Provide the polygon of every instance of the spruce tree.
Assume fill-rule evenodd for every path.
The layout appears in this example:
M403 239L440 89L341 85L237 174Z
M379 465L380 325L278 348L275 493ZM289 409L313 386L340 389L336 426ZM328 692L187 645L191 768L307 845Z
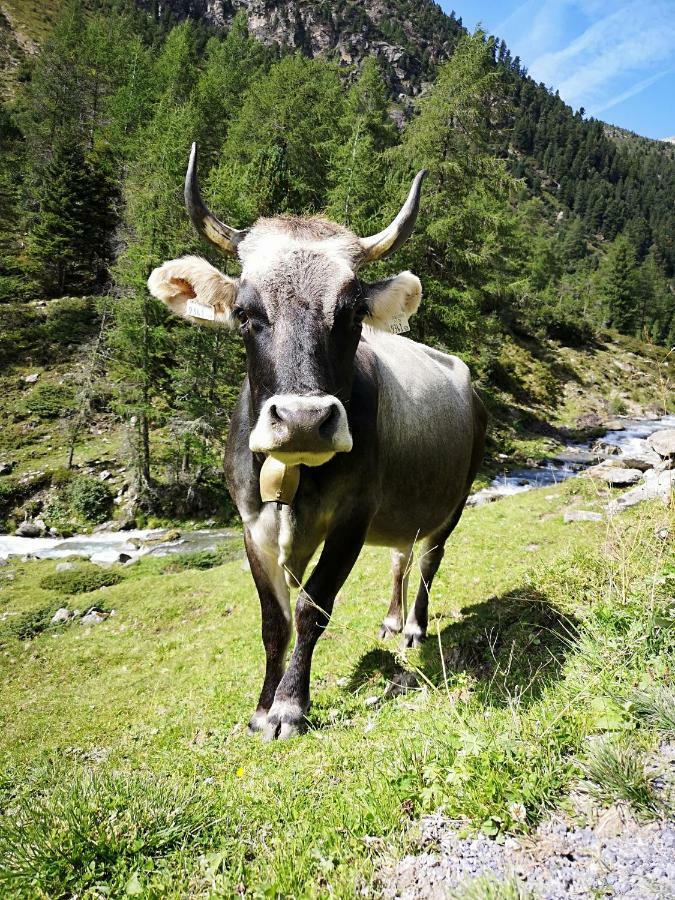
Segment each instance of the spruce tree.
M600 290L606 304L607 324L626 334L633 333L640 321L640 304L636 297L636 265L634 248L625 236L620 236L612 245L600 269Z
M328 197L327 214L359 233L365 234L379 230L382 216L383 199L385 195L388 166L383 156L384 152L394 146L397 140L396 128L389 115L389 101L379 65L375 59L370 58L365 61L359 77L347 96L344 114L338 126L336 145L330 165L331 188Z
M51 160L44 169L35 193L39 207L36 223L28 238L28 259L45 293L50 296L59 296L68 293L78 294L94 288L104 280L112 256L111 235L117 220L115 205L116 189L97 158L87 159L77 141L72 137L56 147Z

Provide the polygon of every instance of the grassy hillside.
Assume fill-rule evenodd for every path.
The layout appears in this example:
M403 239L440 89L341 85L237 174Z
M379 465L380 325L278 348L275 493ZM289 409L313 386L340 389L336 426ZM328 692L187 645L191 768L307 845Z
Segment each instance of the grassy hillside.
M0 4L0 99L12 96L15 90L17 76L26 59L33 55L49 34L62 5L61 0L3 0Z
M608 523L562 523L566 507L592 508L601 502L588 483L579 479L467 512L453 537L434 590L430 638L422 650L400 653L396 645L376 640L388 590L388 562L385 551L367 549L339 597L331 625L316 650L309 734L286 743L266 745L245 735L243 726L253 708L262 668L257 601L236 540L230 548L231 561L209 570L181 569L175 560L147 559L119 572L120 584L73 597L52 562L12 562L0 570L0 890L4 897L352 896L370 893L379 868L408 847L421 812L436 808L490 834L529 831L548 808L563 802L592 752L591 736L628 737L636 764L663 736L673 698L672 588L675 564L667 538L675 526L672 509L643 507ZM109 617L94 627L48 624L56 608L107 609ZM389 685L402 678L418 687L401 697ZM607 804L622 791L620 784L598 786Z

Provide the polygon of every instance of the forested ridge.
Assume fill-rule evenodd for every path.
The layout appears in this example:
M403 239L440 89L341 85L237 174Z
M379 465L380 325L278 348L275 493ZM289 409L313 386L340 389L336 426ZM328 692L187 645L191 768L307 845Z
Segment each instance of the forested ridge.
M411 335L459 353L469 362L486 398L506 380L499 348L510 339L578 344L595 340L608 328L670 347L675 341L673 210L675 163L671 146L657 142L612 140L602 123L587 120L530 78L502 41L465 33L459 19L444 16L435 4L394 3L388 26L351 3L302 5L337 34L346 34L340 16L379 41L375 53L340 64L330 44L319 58L304 20L295 20L287 41L256 39L242 10L223 23L186 19L179 3L161 17L129 2L84 4L68 1L39 53L22 64L17 88L0 109L0 365L21 361L20 329L34 314L35 300L85 296L91 330L86 378L70 392L75 398L67 413L74 441L92 404L103 404L128 425L139 490L149 506L170 502L156 484L168 479L182 496L204 486L215 468L243 368L243 352L237 335L188 327L174 319L146 292L146 276L162 260L194 251L234 273L235 265L218 258L193 233L182 207L182 186L190 143L199 141L201 178L208 202L221 217L241 227L270 212L325 213L364 235L379 230L395 213L416 170L429 169L416 234L395 257L373 268L368 278L409 267L421 277L426 296ZM405 81L406 54L417 61ZM417 32L426 44L424 53L414 46Z

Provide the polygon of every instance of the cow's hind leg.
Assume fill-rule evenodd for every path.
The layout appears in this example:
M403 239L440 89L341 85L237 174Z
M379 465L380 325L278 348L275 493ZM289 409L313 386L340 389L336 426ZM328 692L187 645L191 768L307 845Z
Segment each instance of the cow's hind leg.
M412 555L412 545L402 549L391 549L391 564L393 580L392 596L388 612L381 626L380 637L382 639L401 632L407 612L407 605L406 601L408 584Z
M466 501L466 498L460 505L454 514L448 525L435 534L426 539L419 564L421 575L420 583L414 605L411 609L406 621L403 632L404 636L403 642L405 647L418 647L426 639L428 623L428 608L429 596L433 581L444 555L445 543L459 521Z
M292 629L290 603L290 593L282 570L272 553L266 552L258 546L252 538L249 530L245 528L245 544L248 558L260 601L262 622L262 636L266 657L266 665L264 681L256 710L250 720L248 728L250 734L263 730L266 725L268 712L273 703L276 690L284 672L284 663Z

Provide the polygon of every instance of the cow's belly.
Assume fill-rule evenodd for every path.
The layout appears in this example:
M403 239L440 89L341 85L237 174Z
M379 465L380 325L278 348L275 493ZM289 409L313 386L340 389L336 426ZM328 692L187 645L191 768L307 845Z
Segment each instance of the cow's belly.
M449 521L467 492L474 438L474 418L472 393L468 369L460 360L402 338L378 334L367 340L376 353L380 380L378 404L378 441L380 456L380 501L367 537L369 543L397 546L437 532Z

